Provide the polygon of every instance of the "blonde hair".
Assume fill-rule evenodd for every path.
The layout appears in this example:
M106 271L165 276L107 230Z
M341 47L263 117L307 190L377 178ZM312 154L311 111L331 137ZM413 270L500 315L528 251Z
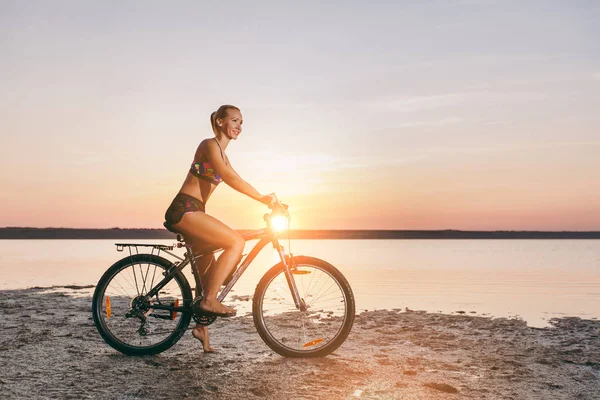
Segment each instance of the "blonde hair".
M226 117L227 115L227 110L232 109L239 111L241 110L237 107L232 105L223 105L219 107L217 111L213 112L210 117L210 120L213 131L216 137L218 132L218 128L216 122L217 119L222 119Z

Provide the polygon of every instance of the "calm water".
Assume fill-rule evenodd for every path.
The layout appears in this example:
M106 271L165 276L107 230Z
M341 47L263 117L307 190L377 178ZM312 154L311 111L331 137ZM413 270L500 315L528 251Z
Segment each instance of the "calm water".
M600 240L296 240L291 242L293 254L310 255L324 259L338 267L349 280L355 294L358 310L406 308L449 313L459 311L508 317L521 317L533 326L544 326L549 318L563 316L600 317ZM0 289L12 289L29 287L76 284L83 285L95 284L108 267L128 253L116 252L115 240L0 240ZM262 274L279 260L268 245L257 258L235 286L233 294L251 295ZM128 242L173 244L167 240L148 241L135 239ZM250 242L247 253L255 242ZM189 277L192 288L194 278ZM176 253L182 255L180 248Z

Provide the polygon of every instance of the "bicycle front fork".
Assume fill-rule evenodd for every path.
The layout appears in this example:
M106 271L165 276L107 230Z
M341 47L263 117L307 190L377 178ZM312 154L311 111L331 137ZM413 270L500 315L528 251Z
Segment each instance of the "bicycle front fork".
M287 255L286 256L284 246L278 245L277 250L279 254L281 260L284 266L284 273L294 301L296 308L302 311L306 311L307 307L306 306L305 300L300 297L293 275L292 270L293 272L296 268L295 262L293 258L293 254Z

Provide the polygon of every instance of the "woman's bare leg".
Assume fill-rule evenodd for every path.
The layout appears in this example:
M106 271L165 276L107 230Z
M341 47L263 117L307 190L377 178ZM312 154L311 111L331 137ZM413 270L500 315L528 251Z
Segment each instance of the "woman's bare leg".
M196 296L201 296L201 289L206 283L206 272L210 267L214 260L214 256L211 254L196 258L195 261L196 270L194 274L196 281ZM211 353L216 350L210 346L208 327L197 324L192 331L192 336L200 341L203 347L203 352ZM198 254L201 250L201 243L190 240L194 254Z
M209 339L208 326L197 325L196 326L192 331L192 335L202 343L204 352L211 353L215 351L215 349L210 346Z
M217 295L222 284L226 278L236 265L241 256L245 243L244 239L239 234L229 227L213 217L201 212L192 212L184 215L181 221L174 226L177 230L181 231L184 235L209 246L223 248L224 250L214 265L207 271L205 280L203 278L204 294L200 306L203 310L211 312L229 314L234 314L235 310L220 303L217 299Z
M196 296L201 296L203 293L200 292L200 287L205 288L208 283L207 279L208 275L208 270L213 267L216 262L213 254L204 254L206 255L199 256L195 258L196 273L194 275L196 282ZM192 241L192 248L193 254L200 254L203 248L206 248L206 245L201 243L198 241Z

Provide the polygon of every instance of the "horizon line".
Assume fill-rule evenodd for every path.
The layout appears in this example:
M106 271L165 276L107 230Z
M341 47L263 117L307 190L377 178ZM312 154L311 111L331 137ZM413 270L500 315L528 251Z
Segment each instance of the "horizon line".
M326 231L337 232L341 231L372 232L433 232L442 231L465 232L543 232L552 233L556 232L583 233L600 233L600 230L519 230L511 229L477 230L445 228L439 229L354 229L332 229L322 228L316 229L290 229L290 231L302 232L303 231ZM42 230L53 229L76 230L144 230L169 231L165 228L123 228L119 227L103 228L83 228L79 227L75 228L69 227L40 227L18 226L5 226L0 228L1 229L35 229ZM233 229L236 231L254 231L258 229Z

